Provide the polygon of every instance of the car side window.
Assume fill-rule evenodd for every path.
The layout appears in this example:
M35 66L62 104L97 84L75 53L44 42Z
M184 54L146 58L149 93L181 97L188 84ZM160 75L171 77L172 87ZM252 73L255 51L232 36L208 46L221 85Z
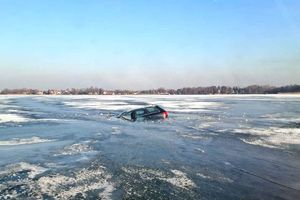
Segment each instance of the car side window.
M137 116L144 115L146 111L144 109L140 109L135 111Z
M156 113L161 111L157 108L155 107L154 107L149 107L145 109L150 113Z

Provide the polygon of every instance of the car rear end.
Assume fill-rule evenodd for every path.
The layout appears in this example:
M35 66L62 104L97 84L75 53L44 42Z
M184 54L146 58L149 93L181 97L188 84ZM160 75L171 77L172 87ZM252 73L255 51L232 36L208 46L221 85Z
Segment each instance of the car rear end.
M157 109L159 109L161 114L164 119L169 117L169 114L166 110L159 106L156 106Z

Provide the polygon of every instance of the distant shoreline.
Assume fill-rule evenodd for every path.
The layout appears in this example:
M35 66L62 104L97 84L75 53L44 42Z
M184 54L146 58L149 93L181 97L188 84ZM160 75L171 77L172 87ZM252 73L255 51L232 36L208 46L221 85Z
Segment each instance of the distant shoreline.
M51 89L43 90L26 88L18 89L6 89L0 90L0 95L241 95L248 94L252 95L257 94L285 94L300 95L300 85L290 85L278 87L272 86L251 85L246 87L242 87L234 86L236 87L224 86L219 86L197 87L185 87L177 89L168 89L162 88L143 90L130 90L122 89L109 90L101 88L96 87L82 88L58 89Z
M286 93L268 94L225 94L108 94L104 95L100 94L101 95L87 94L77 94L73 95L59 94L0 94L0 96L300 96L300 93L298 92L294 93Z

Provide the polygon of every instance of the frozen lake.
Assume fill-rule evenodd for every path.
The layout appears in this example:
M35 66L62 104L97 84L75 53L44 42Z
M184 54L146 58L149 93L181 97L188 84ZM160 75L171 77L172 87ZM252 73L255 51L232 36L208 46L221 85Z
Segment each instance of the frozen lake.
M152 96L0 96L0 199L80 199L84 198L113 199L292 199L300 199L300 96L273 95L217 96ZM115 118L114 116L126 110L145 106L151 104L162 105L169 113L169 119L163 121L131 122Z

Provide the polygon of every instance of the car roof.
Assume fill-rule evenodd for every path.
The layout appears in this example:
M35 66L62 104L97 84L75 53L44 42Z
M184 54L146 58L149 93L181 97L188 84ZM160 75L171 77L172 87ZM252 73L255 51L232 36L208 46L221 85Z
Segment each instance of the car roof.
M160 106L156 105L152 105L144 107L131 110L127 111L128 112L132 112L137 110L151 108L155 107L162 108Z

